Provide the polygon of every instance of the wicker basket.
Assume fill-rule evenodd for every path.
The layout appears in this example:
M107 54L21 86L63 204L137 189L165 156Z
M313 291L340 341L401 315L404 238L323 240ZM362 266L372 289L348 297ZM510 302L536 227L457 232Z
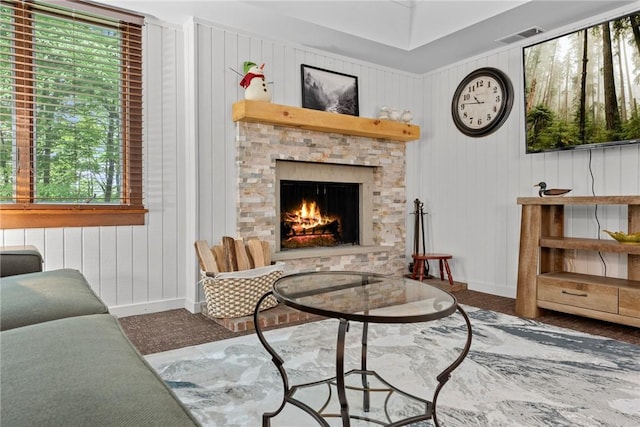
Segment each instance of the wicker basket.
M258 300L266 293L272 290L274 282L281 277L284 269L284 262L279 262L274 265L248 270L215 274L214 278L207 275L205 271L201 271L202 283L204 289L208 316L216 318L228 318L248 316L254 313ZM269 297L262 302L260 310L271 308L277 305L275 298Z

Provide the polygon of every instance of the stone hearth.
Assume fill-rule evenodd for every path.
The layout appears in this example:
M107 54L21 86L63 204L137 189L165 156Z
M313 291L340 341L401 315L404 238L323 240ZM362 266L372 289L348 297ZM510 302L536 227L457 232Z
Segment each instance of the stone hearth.
M299 311L289 307L280 304L275 307L262 311L259 318L262 329L265 329L285 324L288 325L323 319L323 317L316 315ZM213 321L231 331L236 332L255 331L254 317L251 315L234 318L216 318L208 317ZM206 317L206 311L202 311L204 312Z

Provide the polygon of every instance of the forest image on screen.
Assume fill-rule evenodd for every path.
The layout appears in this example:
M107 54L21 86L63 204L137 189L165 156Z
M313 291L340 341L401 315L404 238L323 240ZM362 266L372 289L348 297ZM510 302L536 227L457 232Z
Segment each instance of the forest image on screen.
M640 142L640 121L638 101L640 94L640 11L632 14L589 27L560 37L523 48L526 122L526 152L530 153L614 145Z

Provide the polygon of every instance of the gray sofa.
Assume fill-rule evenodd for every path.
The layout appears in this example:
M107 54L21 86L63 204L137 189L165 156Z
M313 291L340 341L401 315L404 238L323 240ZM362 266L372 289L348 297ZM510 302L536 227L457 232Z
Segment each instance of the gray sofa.
M36 271L42 263L24 258L34 256L32 248L26 248L16 254L13 247L10 252L0 250L0 303L0 421L3 427L24 426L198 426L199 424L128 340L115 317L108 313L108 309L93 292L83 275L75 270Z

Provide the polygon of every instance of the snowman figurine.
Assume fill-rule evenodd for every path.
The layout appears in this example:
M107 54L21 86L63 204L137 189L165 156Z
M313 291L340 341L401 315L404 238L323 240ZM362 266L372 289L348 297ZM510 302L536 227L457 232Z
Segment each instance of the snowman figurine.
M265 79L263 71L264 63L260 66L247 60L244 64L244 76L239 85L245 89L245 99L270 102L271 100L271 92Z

